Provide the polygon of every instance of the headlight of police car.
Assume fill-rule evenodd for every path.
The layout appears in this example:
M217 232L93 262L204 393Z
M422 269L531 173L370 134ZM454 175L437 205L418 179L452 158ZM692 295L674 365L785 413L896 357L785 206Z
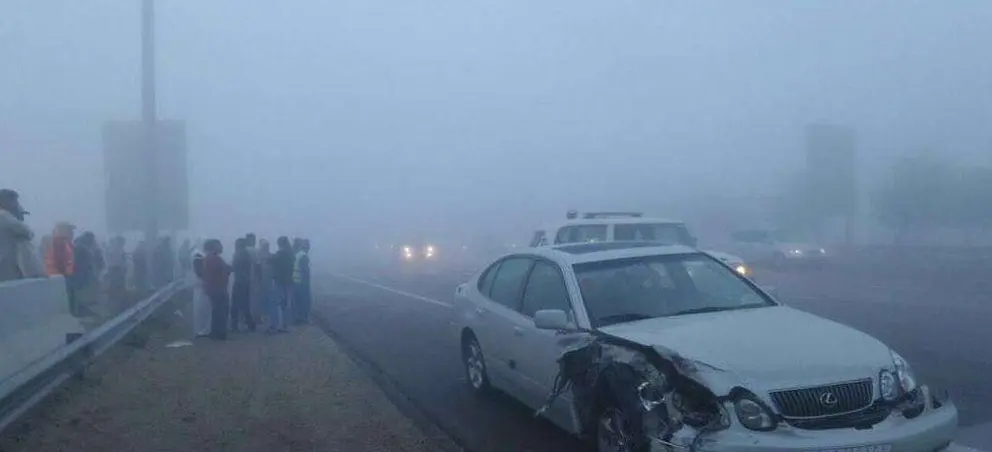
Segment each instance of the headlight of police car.
M892 358L894 370L886 369L882 370L879 378L881 394L886 401L893 401L899 398L901 395L910 393L916 389L917 383L915 376L908 362L896 352L889 350Z
M762 431L767 431L775 429L777 425L777 421L769 409L752 394L748 393L742 393L734 402L735 411L739 420L743 426L751 430Z

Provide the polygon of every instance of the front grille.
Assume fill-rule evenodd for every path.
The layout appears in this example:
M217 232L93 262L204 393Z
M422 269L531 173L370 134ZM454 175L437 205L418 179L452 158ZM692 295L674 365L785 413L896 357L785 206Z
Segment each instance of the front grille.
M807 430L821 430L845 428L867 429L886 419L891 412L891 408L880 402L872 405L864 409L850 413L816 418L806 418L786 419L786 422L794 427Z
M871 378L862 380L822 386L770 392L771 397L782 415L787 418L814 418L837 415L861 410L870 406L873 399L873 387Z

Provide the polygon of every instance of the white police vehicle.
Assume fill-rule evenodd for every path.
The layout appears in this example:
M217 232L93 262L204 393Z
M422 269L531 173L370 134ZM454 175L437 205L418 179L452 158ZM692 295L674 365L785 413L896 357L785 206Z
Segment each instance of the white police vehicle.
M573 210L567 213L565 221L550 224L535 230L530 243L530 247L535 247L576 243L626 241L648 241L666 245L681 245L695 248L698 240L691 234L683 221L670 219L645 217L639 212L588 212L581 215ZM710 250L701 250L723 262L742 275L750 276L751 270L740 257L722 252Z

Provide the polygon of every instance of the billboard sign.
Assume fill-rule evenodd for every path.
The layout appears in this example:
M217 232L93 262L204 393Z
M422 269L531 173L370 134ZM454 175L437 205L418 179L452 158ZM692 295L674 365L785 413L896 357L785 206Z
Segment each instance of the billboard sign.
M182 121L159 120L155 129L156 144L154 148L155 180L150 180L148 165L152 156L144 145L144 127L141 121L112 121L105 124L103 132L106 212L107 227L113 232L141 231L147 229L152 212L150 206L157 206L155 213L159 230L184 230L188 228L188 187L185 125ZM150 199L156 194L156 199Z

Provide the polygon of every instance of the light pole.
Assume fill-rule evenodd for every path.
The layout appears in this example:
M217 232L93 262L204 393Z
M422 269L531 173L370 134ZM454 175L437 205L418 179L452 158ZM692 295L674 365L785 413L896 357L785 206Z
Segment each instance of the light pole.
M156 129L157 115L155 81L155 41L154 0L143 0L141 13L142 17L142 48L141 52L142 72L142 121L144 133L144 147L147 174L146 183L146 216L147 224L145 234L148 276L151 284L154 266L153 251L157 242L158 226L158 218L159 178L156 166L157 156L157 148Z

